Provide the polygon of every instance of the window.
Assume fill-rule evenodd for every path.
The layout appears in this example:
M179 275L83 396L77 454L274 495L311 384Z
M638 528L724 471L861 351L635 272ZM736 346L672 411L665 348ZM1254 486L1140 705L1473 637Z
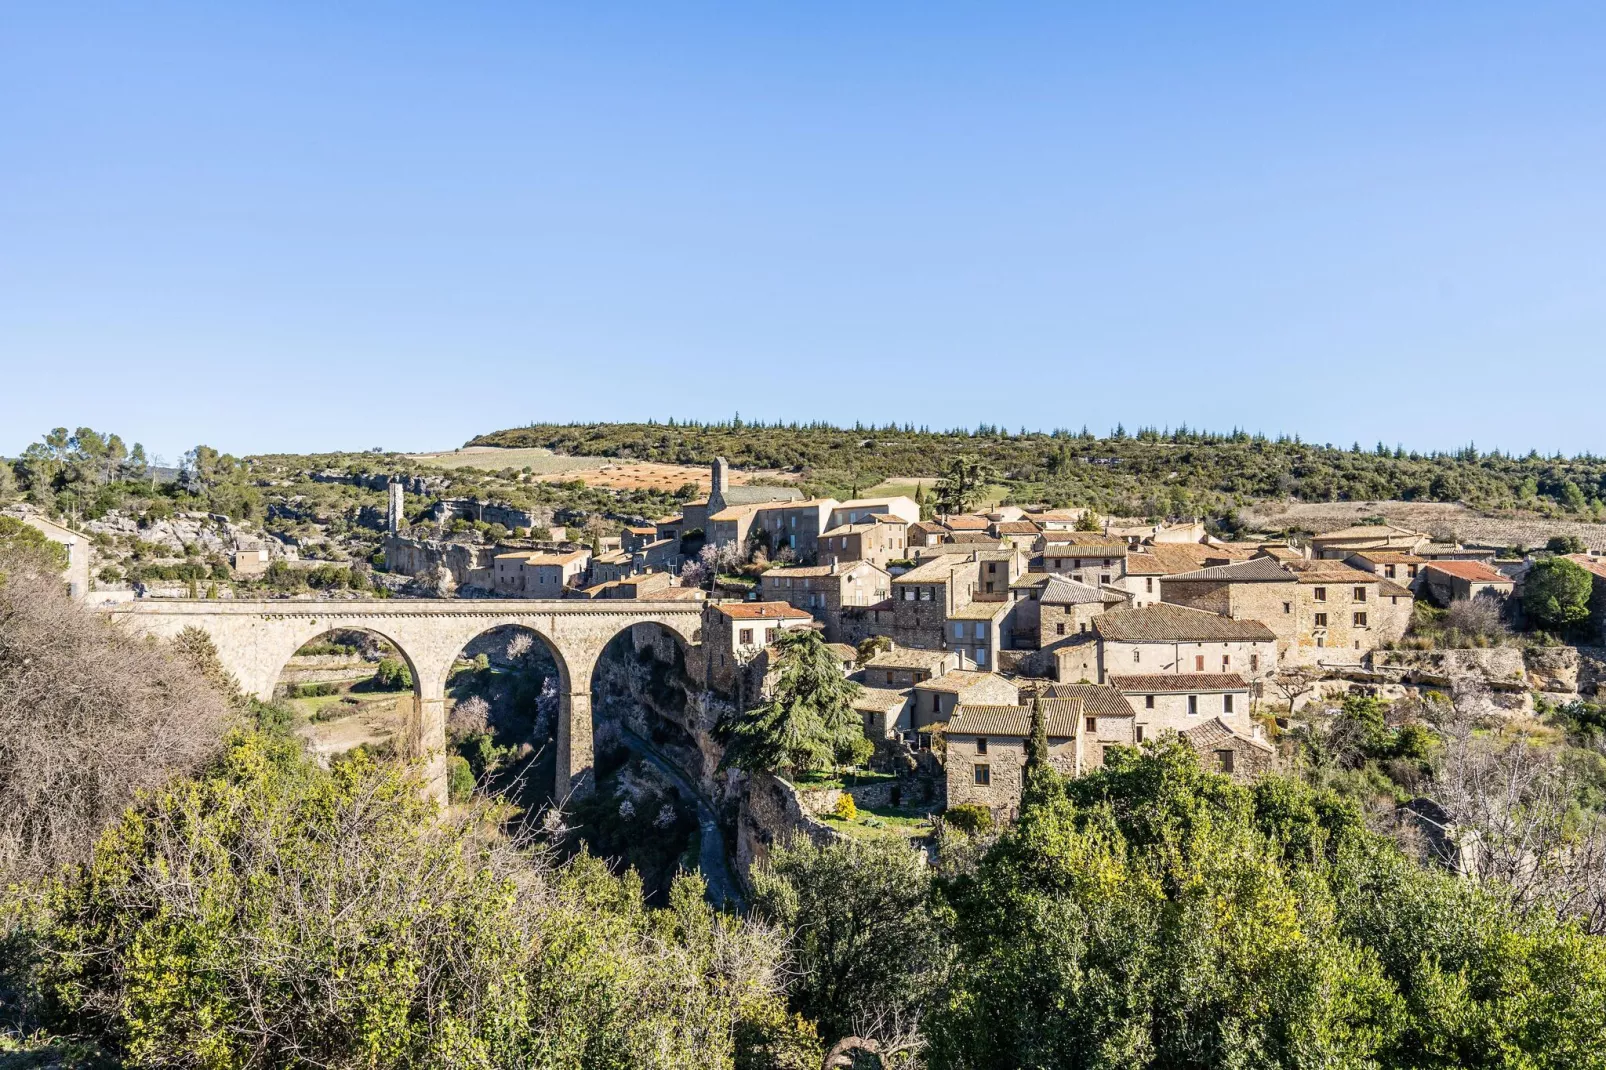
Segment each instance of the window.
M1225 673L1230 671L1230 656L1225 654L1222 657L1221 671Z
M987 633L986 628L986 622L978 621L974 623L973 632L974 637L980 639L984 639Z
M977 763L973 765L973 776L975 785L980 786L990 786L990 765L983 763Z
M985 666L987 663L987 651L985 647L976 649L975 656L975 661L978 666Z
M1289 602L1283 602L1283 612L1286 614L1291 614L1292 610L1292 604Z
M1259 654L1251 654L1249 659L1250 663L1250 668L1252 672L1258 671L1259 667Z
M1085 717L1085 728L1088 733L1096 733L1097 729L1097 717Z
M1198 704L1198 695L1188 695L1188 715L1197 715L1199 711Z
M987 572L990 574L996 574L997 566L996 562L989 562L987 565ZM989 591L991 588L989 585Z
M989 580L985 582L984 587L985 593L994 593L994 581Z
M1154 709L1156 704L1156 696L1152 695L1145 695L1145 709Z
M1363 603L1367 601L1367 591L1365 587L1355 587L1353 590L1353 601Z
M1195 662L1195 671L1201 673L1205 671L1205 655L1196 655Z
M1368 626L1368 620L1367 613L1363 612L1357 612L1353 614L1354 619L1353 622L1355 627L1363 628Z
M739 630L739 641L740 645L752 645L753 641L753 630L749 628Z
M1225 694L1223 697L1223 714L1232 714L1234 711L1234 696L1231 694Z
M1062 622L1056 624L1056 635L1061 635L1062 637L1065 633L1065 624Z
M1385 565L1385 576L1390 579L1396 578L1396 566L1392 564Z
M1313 590L1313 600L1317 602L1326 602L1326 587L1315 587Z
M1154 589L1154 581L1152 577L1148 577L1145 582L1146 586L1146 593L1152 593Z
M1314 627L1319 628L1324 628L1328 626L1328 615L1325 613L1316 613L1314 616Z
M953 631L955 638L963 638L964 634L964 627L963 622L956 621L953 625Z
M1143 725L1137 725L1135 728L1134 742L1140 744L1144 741L1144 733L1145 729Z
M984 755L988 753L988 737L978 737L976 741L976 753L979 755Z
M1102 562L1103 567L1110 567L1112 563L1111 559L1105 558Z
M1084 621L1079 623L1079 630L1082 634L1086 634L1088 631L1088 623Z
M921 587L919 590L919 600L924 601L932 601L932 589L928 587Z
M902 589L903 600L914 600L915 596L915 590L909 586Z
M1219 771L1223 773L1231 774L1234 770L1234 752L1230 749L1222 749L1215 752L1216 763Z
M1079 583L1083 581L1083 575L1078 572L1072 574L1072 580Z
M1141 662L1141 651L1134 647L1133 654L1133 662L1136 664Z

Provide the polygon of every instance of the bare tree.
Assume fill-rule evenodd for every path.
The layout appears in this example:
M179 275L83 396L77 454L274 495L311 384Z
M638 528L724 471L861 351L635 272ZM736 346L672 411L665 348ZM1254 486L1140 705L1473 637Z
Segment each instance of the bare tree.
M6 562L0 588L0 880L29 877L84 858L102 829L131 803L139 791L158 788L174 776L194 770L217 753L224 729L238 714L220 689L229 686L193 636L174 646L160 646L122 633L108 620L86 612L68 598L56 578Z
M1438 801L1464 833L1471 831L1477 871L1481 879L1496 882L1524 909L1545 909L1579 921L1590 933L1606 934L1606 818L1577 808L1578 777L1553 749L1537 746L1525 734L1474 731L1489 720L1473 688L1440 727L1446 743L1432 786Z
M1312 691L1323 676L1318 670L1301 667L1283 667L1267 678L1267 682L1281 694L1292 712L1299 698Z

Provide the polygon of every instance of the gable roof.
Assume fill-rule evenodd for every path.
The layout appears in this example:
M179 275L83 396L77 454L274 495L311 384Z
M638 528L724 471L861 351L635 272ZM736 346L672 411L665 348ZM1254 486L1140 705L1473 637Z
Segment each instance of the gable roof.
M1248 691L1249 685L1238 673L1195 674L1108 674L1109 684L1124 693L1174 693L1224 691Z
M955 514L941 517L936 521L950 531L983 531L991 524L985 517L965 514Z
M881 712L897 707L901 707L909 698L909 689L894 689L876 688L860 685L858 693L850 704L855 710Z
M1086 715L1104 717L1136 717L1136 712L1124 695L1114 687L1089 684L1054 683L1042 688L1038 693L1043 699L1076 699L1081 701Z
M915 684L917 688L958 693L988 682L996 681L1018 690L1015 684L992 672L955 669L941 676L933 677Z
M1031 730L1031 709L1029 705L969 704L960 702L947 723L947 734L1027 737ZM1048 736L1071 737L1076 736L1082 714L1082 703L1075 698L1042 699L1042 707Z
M1296 582L1296 577L1285 568L1284 564L1270 557L1257 557L1249 560L1207 567L1194 571L1170 575L1165 578L1164 583L1193 582L1268 583L1285 583Z
M947 614L947 620L991 621L1006 613L1011 607L1011 602L1002 600L994 601L975 600L953 610Z
M1223 719L1218 716L1179 733L1180 737L1188 741L1196 750L1201 752L1217 748L1221 744L1240 742L1268 753L1275 753L1275 748L1265 741L1242 735L1231 728Z
M1480 561L1472 560L1447 560L1431 562L1424 566L1425 571L1435 571L1471 582L1514 583L1512 579Z
M1162 602L1141 608L1111 610L1094 618L1091 624L1102 640L1113 641L1275 641L1275 634L1260 621L1238 620L1218 614Z
M1583 567L1594 576L1606 580L1606 558L1584 554L1568 554L1567 558Z
M1062 605L1077 605L1110 602L1126 602L1125 596L1052 573L1040 596L1039 601L1045 604Z
M732 506L765 504L773 502L803 501L805 496L801 490L791 487L744 485L733 485L726 488L721 494L726 506Z
M892 579L894 583L927 583L946 582L950 577L950 570L971 560L968 554L939 553L912 569Z
M957 660L957 654L950 651L908 647L896 647L890 650L880 651L864 664L866 668L920 669L935 670L951 659Z
M1401 551L1383 550L1363 550L1354 552L1349 556L1361 559L1374 564L1423 564L1428 560L1418 555Z
M715 603L714 608L734 620L766 620L795 619L812 620L811 615L784 602L732 602L730 603Z
M886 571L870 561L861 559L857 561L840 562L833 567L830 563L810 566L774 567L766 570L761 574L762 578L793 576L807 578L828 577L834 575L846 575L861 567L865 567L879 571Z

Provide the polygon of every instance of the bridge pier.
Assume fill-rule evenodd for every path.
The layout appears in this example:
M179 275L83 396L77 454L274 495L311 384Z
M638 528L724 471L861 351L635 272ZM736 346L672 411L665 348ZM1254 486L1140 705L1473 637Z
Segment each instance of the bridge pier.
M561 804L566 798L589 795L594 786L594 752L591 685L595 653L575 650L560 651L566 669L561 678L556 734L556 760L554 796Z
M407 757L423 760L427 795L444 807L448 801L448 789L445 722L446 718L444 686L434 688L432 694L421 691L415 696L415 711L410 724L411 729Z

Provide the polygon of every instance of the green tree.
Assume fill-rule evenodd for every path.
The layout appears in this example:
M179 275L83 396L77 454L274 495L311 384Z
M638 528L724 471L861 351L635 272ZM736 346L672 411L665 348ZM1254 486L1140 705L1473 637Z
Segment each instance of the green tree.
M9 516L0 516L0 557L11 557L14 567L17 563L26 562L46 572L57 573L65 570L68 564L68 555L65 547L48 539L42 532L19 519Z
M411 688L413 684L412 674L407 663L397 657L386 657L381 659L377 666L374 678L378 687L388 690L399 690Z
M901 839L872 841L836 840L821 846L800 838L777 848L752 873L754 913L790 934L791 957L798 974L790 994L792 1010L817 1021L827 1042L850 1034L866 1036L876 1021L918 1022L922 1007L937 997L949 953L944 909L933 896L930 866Z
M962 455L954 458L948 462L935 488L937 512L945 514L960 514L969 512L979 503L981 494L993 476L992 468L973 455Z
M1525 579L1522 598L1523 609L1529 619L1541 627L1558 631L1566 631L1588 620L1593 578L1590 572L1578 564L1564 557L1551 557L1537 561L1530 569Z
M777 678L764 702L726 722L722 731L727 744L726 764L751 772L790 772L824 767L833 761L852 757L854 738L864 738L852 704L860 687L843 676L840 661L816 630L800 629L782 632L774 643L773 654Z
M1563 555L1584 553L1588 549L1582 539L1575 535L1556 535L1547 540L1546 549L1549 553Z

